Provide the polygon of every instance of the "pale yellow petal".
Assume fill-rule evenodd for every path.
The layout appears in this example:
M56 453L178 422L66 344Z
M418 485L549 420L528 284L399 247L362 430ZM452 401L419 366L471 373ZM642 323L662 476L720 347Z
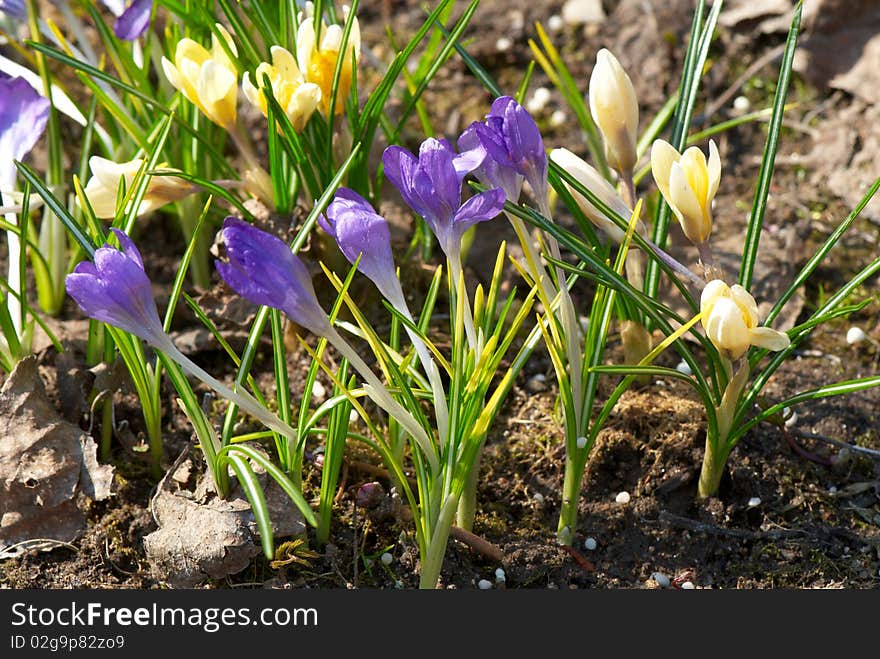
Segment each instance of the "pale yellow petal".
M302 74L293 55L286 49L280 46L272 46L270 50L272 59L272 64L282 80L291 81L300 81L302 78Z
M664 198L669 201L669 180L672 164L678 162L681 156L675 148L670 144L662 139L658 139L653 143L651 151L651 164L652 172L655 182Z
M734 284L730 290L730 295L742 312L744 321L748 327L753 328L757 326L758 322L758 307L754 298L745 288L738 284Z
M790 340L787 334L767 327L758 327L750 330L750 340L752 345L774 351L779 351L787 348L790 344Z
M709 145L708 174L708 188L707 199L710 206L717 192L719 186L721 173L721 164L719 152L714 140L710 140Z
M715 279L707 283L702 292L700 303L700 309L704 316L704 324L706 320L705 316L710 313L712 307L718 299L730 296L730 289L724 281L719 279Z
M703 215L703 211L690 185L683 167L678 163L673 163L670 171L669 188L669 196L667 200L672 208L678 210L680 214L679 220L685 236L693 243L699 244L705 241Z
M214 61L210 61L203 66L198 83L198 96L208 115L214 121L227 129L235 123L236 116L237 83L236 76L221 64Z

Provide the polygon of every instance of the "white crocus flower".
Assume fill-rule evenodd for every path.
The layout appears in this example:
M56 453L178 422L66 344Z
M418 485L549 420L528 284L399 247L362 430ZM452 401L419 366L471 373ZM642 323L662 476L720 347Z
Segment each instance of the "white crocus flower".
M576 179L586 188L595 194L602 202L626 221L630 219L633 211L627 206L612 185L591 166L582 159L570 151L564 148L556 148L550 154L550 159ZM586 198L566 183L567 188L587 218L597 227L602 230L614 241L620 243L625 235L624 231L608 217L602 213ZM639 220L636 229L640 235L645 235L646 231L643 223Z
M143 168L144 160L139 158L127 162L119 163L93 155L88 161L92 174L83 191L97 218L112 218L116 216L118 196L121 187L120 183L124 180L125 195L130 192L138 173ZM183 198L195 191L195 186L184 180L169 176L152 176L148 184L146 191L137 211L138 217L166 204Z
M791 344L787 334L771 328L758 326L758 309L754 298L746 289L737 284L731 287L721 280L716 279L708 283L702 292L700 304L703 325L707 336L723 356L732 361L740 358L752 345L774 351L783 350Z
M662 140L655 140L651 152L651 161L653 176L660 191L678 220L685 235L691 242L698 246L706 243L712 231L712 213L711 206L719 186L721 171L720 157L714 141L710 140L708 162L702 151L696 146L688 148L682 155L670 144Z

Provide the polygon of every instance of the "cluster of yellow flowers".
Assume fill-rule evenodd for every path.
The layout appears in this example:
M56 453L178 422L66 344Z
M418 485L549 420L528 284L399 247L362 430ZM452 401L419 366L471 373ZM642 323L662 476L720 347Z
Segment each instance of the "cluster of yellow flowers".
M322 24L319 43L316 33L313 5L309 1L300 16L295 56L279 45L271 46L271 63L263 62L255 69L253 81L248 71L243 74L241 89L246 99L268 117L268 103L264 86L266 79L272 94L289 119L295 131L300 132L317 109L329 116L333 83L338 60L342 58L333 115L342 114L354 76L353 65L359 58L361 42L358 20L353 16L345 53L341 52L344 33L342 26ZM173 61L162 57L163 71L170 82L211 121L234 135L237 123L238 71L234 59L238 54L234 40L224 26L217 23L210 50L192 39L184 38L177 43ZM92 176L83 191L97 217L110 218L116 215L117 195L122 183L128 191L144 162L140 158L120 163L94 156L90 161ZM187 182L171 177L153 177L136 214L143 215L160 206L185 197L197 188ZM257 166L252 166L242 174L247 188L260 198L271 198L271 185L264 170ZM342 8L344 19L348 21L349 7Z
M360 33L358 21L354 17L345 52L341 53L344 31L340 25L322 25L320 43L317 38L312 4L308 2L297 31L296 57L286 49L277 45L271 48L271 63L263 62L256 69L253 82L248 72L243 75L242 88L244 96L266 116L268 112L264 83L267 78L271 92L297 131L301 130L317 108L326 116L330 114L333 82L338 60L342 57L334 115L341 113L350 90L353 76L353 62L360 57ZM230 131L236 123L237 69L227 53L237 54L234 42L223 26L218 24L216 28L228 47L223 47L216 34L212 35L211 51L189 38L182 39L177 45L173 62L163 57L162 66L169 81L210 120ZM347 20L349 8L344 6L343 13Z

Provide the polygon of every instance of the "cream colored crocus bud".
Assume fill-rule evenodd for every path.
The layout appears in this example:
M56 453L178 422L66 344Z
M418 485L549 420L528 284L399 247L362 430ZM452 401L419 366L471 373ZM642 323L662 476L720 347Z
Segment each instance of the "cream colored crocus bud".
M353 61L357 61L360 55L361 39L358 20L353 17L351 29L344 54L340 53L344 32L343 26L338 25L322 26L320 44L316 38L314 19L311 15L302 19L297 32L297 60L307 82L316 84L321 90L320 109L325 116L329 115L332 98L332 87L338 59L343 58L339 78L333 115L342 114L352 84L353 74ZM343 6L343 14L346 18L350 8Z
M607 206L625 220L629 221L633 212L624 202L612 185L594 168L572 152L564 148L558 148L551 151L550 159L572 176ZM586 198L566 183L566 187L570 192L584 214L595 226L605 232L610 238L619 243L624 239L625 232ZM645 225L639 219L636 229L640 235L646 236Z
M609 165L623 175L630 175L637 160L636 146L639 114L637 97L631 80L614 55L606 49L601 49L597 54L596 63L590 78L588 95L591 114L604 139L606 159Z
M707 336L723 356L732 361L740 358L752 345L774 351L783 350L791 344L787 334L768 327L758 327L758 305L751 294L738 284L731 287L721 280L716 279L708 283L702 292L700 306L703 326Z
M696 146L690 147L681 154L670 144L662 140L655 140L651 152L651 163L654 179L660 191L678 220L685 235L695 245L705 244L712 232L712 214L711 205L719 186L721 171L720 157L714 141L710 140L708 162L702 151Z
M242 90L246 98L268 118L268 104L266 96L262 88L267 77L273 96L289 118L295 132L301 132L321 100L322 92L316 84L307 82L299 68L293 55L283 47L273 46L271 50L272 63L260 63L255 72L255 84L251 82L249 75L246 71L242 81Z
M88 161L92 174L83 191L96 216L103 219L116 217L119 190L124 186L126 196L131 190L136 177L143 167L144 159L135 159L127 162L119 163L93 155ZM151 176L144 196L136 211L138 216L144 215L168 203L179 200L196 191L197 187L184 180L170 176ZM160 170L165 169L160 165L155 169ZM177 170L168 169L163 171L173 172Z
M185 38L178 42L173 63L166 58L162 57L162 66L168 80L209 119L227 130L233 130L237 117L237 99L238 81L236 67L214 33L212 37L212 47L210 52L205 48L191 39ZM237 51L231 36L222 25L217 24L217 29L233 54L237 56Z

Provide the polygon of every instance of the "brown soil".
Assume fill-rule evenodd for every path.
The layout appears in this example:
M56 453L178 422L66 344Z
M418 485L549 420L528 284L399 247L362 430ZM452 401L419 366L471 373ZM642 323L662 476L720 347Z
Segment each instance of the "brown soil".
M555 405L555 379L547 356L538 352L527 365L489 437L483 459L475 533L504 551L501 563L487 559L459 541L450 541L441 581L446 587L471 588L503 566L507 588L655 588L652 573L663 573L677 586L686 581L713 588L875 588L880 586L880 462L827 443L827 438L880 450L877 391L801 405L797 424L788 433L766 423L745 437L732 453L718 496L702 502L696 500L696 484L705 436L703 412L693 392L677 381L657 380L624 396L593 450L584 481L574 550L566 550L555 543L563 461L562 426ZM330 544L303 564L274 569L261 557L241 573L206 587L260 586L293 588L414 587L418 584L418 553L409 524L385 496L368 512L355 506L353 497L362 483L378 480L387 492L390 484L354 461L378 464L377 458L353 448L340 487ZM90 527L74 545L0 562L0 587L94 588L160 588L143 556L142 538L155 527L147 505L154 485L138 452L119 444L113 457L118 471L116 497L89 508ZM610 45L629 69L642 99L642 117L652 116L675 86L689 23L690 2L660 3L647 43L641 46L614 2L606 2L609 19L601 28L569 29L553 36L573 73L585 88L596 48ZM833 381L878 374L880 321L875 304L851 318L821 327L764 391L770 401ZM563 3L484 0L475 16L469 48L507 90L514 91L530 57L527 44L535 20L546 21ZM801 238L797 251L773 253L779 269L761 275L783 285L848 211L820 186L805 188L796 168L780 165L774 177L770 224L795 228ZM715 209L718 239L737 241L751 197L765 134L763 125L746 124L719 139L725 171ZM427 103L440 131L452 136L486 111L488 97L454 58L433 88ZM753 36L721 29L702 98L715 99L753 61L782 41L785 35ZM859 238L843 242L806 288L803 316L876 252L877 231L868 227L873 246ZM155 217L145 229L160 240L144 244L144 259L162 300L183 245L170 223ZM547 113L539 116L548 146L583 144L573 121L555 130L545 124L558 99L555 92ZM386 3L395 34L409 33L421 16L417 2ZM187 421L177 412L167 420L166 460L170 464L190 438ZM791 93L803 104L790 114L793 125L827 97L798 79ZM117 420L127 421L133 438L144 433L135 397L126 392L117 396ZM470 260L478 277L487 276L479 264L497 248L497 230L480 232ZM365 7L362 20L365 44L384 42L382 13ZM193 357L212 372L229 376L228 364L218 350L198 348ZM54 352L50 348L40 355L50 394L62 405ZM783 136L779 160L808 148L805 135L790 127ZM876 342L848 346L843 337L851 323L861 326ZM758 108L768 103L767 85L749 84L744 91ZM301 352L290 357L294 388L307 369L307 355ZM305 481L306 493L316 497L319 471L309 464ZM425 265L415 262L404 267L411 277L425 280ZM268 384L272 373L268 350L257 381ZM72 421L89 426L85 409L64 410ZM772 63L754 77L766 84L776 79ZM513 39L513 48L498 53L496 43L501 36ZM194 329L192 318L181 313L176 329ZM845 108L846 98L825 109L825 117ZM615 361L620 349L613 337L608 360ZM395 558L389 567L377 559L386 550ZM614 501L622 490L632 495L629 504ZM659 362L672 367L679 360L668 353ZM62 323L78 317L69 304ZM537 71L531 88L548 83ZM595 550L584 549L587 537L596 540ZM82 349L82 336L70 343Z

